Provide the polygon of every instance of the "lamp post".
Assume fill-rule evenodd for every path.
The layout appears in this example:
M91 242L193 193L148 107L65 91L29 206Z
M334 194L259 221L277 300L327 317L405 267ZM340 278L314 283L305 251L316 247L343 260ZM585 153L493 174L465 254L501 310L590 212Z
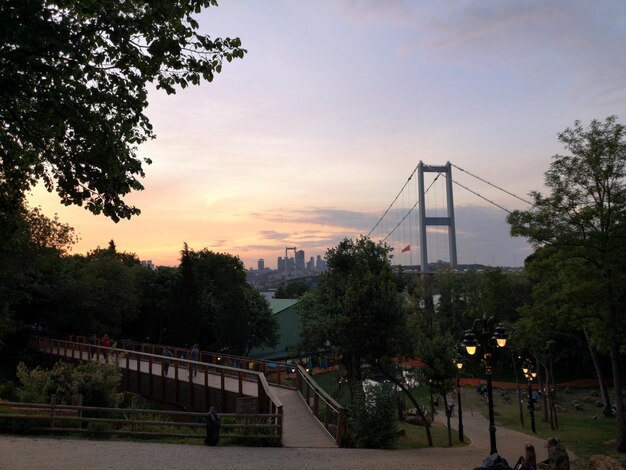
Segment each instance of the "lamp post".
M463 443L464 441L463 425L462 416L461 392L460 383L460 373L463 366L463 360L461 356L457 354L455 362L457 369L457 391L458 413L458 419L459 423L458 426L459 438L459 442Z
M489 427L491 454L497 454L493 401L493 387L492 383L493 365L493 354L496 349L505 347L508 336L505 329L502 325L496 325L496 321L494 317L488 317L485 316L481 319L476 319L471 329L466 331L462 344L470 356L474 355L479 347L482 347L483 358L487 380Z
M537 375L536 369L534 365L530 360L526 359L522 366L522 370L528 382L528 407L531 419L531 429L533 433L537 433L536 432L534 413L534 401L532 393L532 381Z

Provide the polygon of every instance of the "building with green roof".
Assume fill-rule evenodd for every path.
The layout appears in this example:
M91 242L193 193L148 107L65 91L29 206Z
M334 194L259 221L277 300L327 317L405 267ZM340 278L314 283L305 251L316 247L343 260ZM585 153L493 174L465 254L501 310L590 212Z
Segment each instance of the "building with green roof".
M297 304L301 301L298 299L278 299L273 298L268 299L273 316L278 324L278 331L279 339L277 345L272 348L267 347L263 348L256 348L250 351L249 356L252 357L267 360L276 360L285 359L291 356L297 355L296 349L297 345L300 340L300 332L299 315L297 311Z

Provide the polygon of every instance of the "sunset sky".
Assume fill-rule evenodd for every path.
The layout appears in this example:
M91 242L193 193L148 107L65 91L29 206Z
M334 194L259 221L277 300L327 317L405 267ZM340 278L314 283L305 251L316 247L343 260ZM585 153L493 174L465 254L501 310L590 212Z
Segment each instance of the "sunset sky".
M29 202L75 227L81 239L73 251L80 253L115 240L118 247L158 264L176 265L184 242L194 249L204 248L238 255L249 269L262 257L273 268L287 245L306 250L306 257L319 255L342 239L368 233L400 189L419 160L438 165L450 161L521 196L542 188L543 174L555 153L563 152L556 135L578 119L585 123L617 113L623 124L626 118L626 1L476 1L324 0L313 2L287 0L222 0L219 7L208 9L198 16L202 32L217 36L239 36L248 52L244 59L226 65L214 81L169 96L151 91L148 112L158 138L140 147L140 155L154 160L146 169L145 190L127 198L143 210L140 216L116 224L81 208L60 206L56 196L38 188ZM522 240L509 239L504 212L455 186L459 261L499 265L521 265L529 249ZM454 177L510 209L526 207L520 201L497 193L457 172ZM431 250L431 260L440 256Z

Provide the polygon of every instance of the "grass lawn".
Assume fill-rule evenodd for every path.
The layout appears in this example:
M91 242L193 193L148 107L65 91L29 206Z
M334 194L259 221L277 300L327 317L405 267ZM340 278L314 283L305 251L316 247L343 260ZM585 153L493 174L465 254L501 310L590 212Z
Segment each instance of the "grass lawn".
M608 455L617 459L626 467L626 456L615 451L617 424L615 418L602 418L601 408L595 406L596 397L591 403L586 403L583 399L590 395L591 389L571 389L571 393L565 393L562 389L558 395L558 404L568 410L558 413L559 430L551 430L549 423L543 423L542 401L535 403L535 417L537 436L544 439L555 437L559 438L566 448L575 453L579 463L579 468L585 468L587 460L594 454ZM502 426L532 435L527 402L523 402L524 427L520 424L519 409L515 390L510 391L511 402L506 403L499 390L494 389L494 407L497 426ZM315 380L332 396L344 405L349 404L349 393L347 384L337 388L337 379L335 373L315 375ZM398 449L427 447L426 434L422 427L400 423L400 429L405 429L407 435L401 437L398 442ZM464 387L463 392L463 413L479 412L487 417L487 407L483 398L471 387ZM448 443L446 427L435 425L432 429L434 445L438 447L446 447ZM431 403L427 387L411 390L418 402L429 408ZM569 403L575 399L583 406L578 412ZM453 444L459 445L456 431L453 431ZM409 400L405 399L407 408L413 407ZM442 412L441 402L438 411Z
M608 455L619 460L624 466L626 462L626 455L615 452L617 425L615 418L602 418L602 409L595 406L596 397L591 403L585 403L582 399L590 395L591 389L572 389L570 393L566 393L562 390L558 392L558 404L568 410L558 413L559 430L552 430L549 423L543 422L543 407L541 399L535 403L535 417L537 436L546 439L552 437L558 437L566 448L574 452L579 462L579 468L586 468L586 461L594 454L601 454ZM523 409L525 428L520 424L519 407L514 389L510 391L511 402L506 403L499 390L494 390L494 408L496 425L531 434L530 417L526 402L523 403ZM473 387L465 387L463 393L463 412L480 412L487 417L487 407L483 398L477 393ZM582 409L577 412L571 404L571 400L576 400L582 405ZM595 415L599 419L592 419Z

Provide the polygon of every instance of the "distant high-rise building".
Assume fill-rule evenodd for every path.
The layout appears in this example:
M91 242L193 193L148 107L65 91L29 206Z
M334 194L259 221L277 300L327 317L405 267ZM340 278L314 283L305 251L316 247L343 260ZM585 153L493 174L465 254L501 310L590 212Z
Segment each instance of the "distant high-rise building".
M295 269L295 262L294 258L287 258L286 261L286 268L287 272L293 272Z
M146 267L149 269L154 270L155 268L154 264L153 264L152 260L141 260L141 265Z
M295 254L295 265L296 269L303 271L305 268L305 252L302 250L297 250Z
M265 267L264 266L264 259L260 258L262 259L258 259L258 271L264 271Z
M316 270L319 272L325 271L326 269L326 264L325 260L320 256L322 255L317 255L316 262Z
M307 263L306 267L308 271L314 271L315 267L315 262L314 257L310 257L309 261Z
M282 258L284 257L278 257L277 260L277 270L280 272L284 272L285 270L285 260Z

